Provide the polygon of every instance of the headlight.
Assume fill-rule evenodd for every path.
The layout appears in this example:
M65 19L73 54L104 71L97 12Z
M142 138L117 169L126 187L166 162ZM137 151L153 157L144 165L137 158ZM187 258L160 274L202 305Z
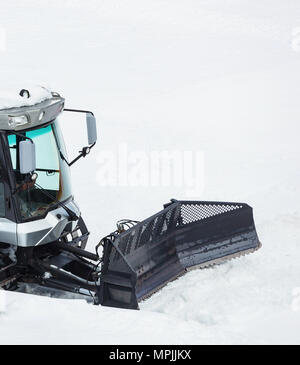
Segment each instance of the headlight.
M28 123L29 123L28 117L26 115L22 115L20 116L8 116L8 122L9 126L13 129L19 126L24 125Z

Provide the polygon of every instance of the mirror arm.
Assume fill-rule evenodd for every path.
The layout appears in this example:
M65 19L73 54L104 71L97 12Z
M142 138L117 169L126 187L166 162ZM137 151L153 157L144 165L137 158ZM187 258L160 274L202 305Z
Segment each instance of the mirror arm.
M62 160L65 161L68 166L70 166L70 164L65 157L61 151L60 149L59 152L59 153Z
M92 111L84 110L74 109L70 109L64 108L64 111L74 112L83 113L87 114L87 113L92 115L94 116L93 112Z
M73 165L76 162L82 157L87 157L85 156L89 154L89 153L92 148L93 147L94 147L96 143L93 143L91 146L85 147L81 150L83 151L79 151L80 153L76 158L69 163L65 160L69 166Z
M82 157L86 157L87 153L88 155L91 149L97 143L95 142L89 146L85 147L84 146L80 152L79 150L79 155L73 160L69 163L65 158L61 152L60 153L61 157L68 165L69 166L73 165L76 162ZM87 115L89 114L94 117L94 113L92 111L76 109L72 109L64 108L64 111L72 112L83 113Z

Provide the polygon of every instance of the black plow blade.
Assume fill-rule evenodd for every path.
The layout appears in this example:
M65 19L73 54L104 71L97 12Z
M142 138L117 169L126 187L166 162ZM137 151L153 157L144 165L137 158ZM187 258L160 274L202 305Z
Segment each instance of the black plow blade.
M105 242L104 248L99 297L101 305L137 309L139 301L148 297L170 281L174 279L191 269L215 264L240 255L254 251L260 247L253 219L252 208L246 204L238 203L194 201L172 201L161 211L117 236L114 242Z

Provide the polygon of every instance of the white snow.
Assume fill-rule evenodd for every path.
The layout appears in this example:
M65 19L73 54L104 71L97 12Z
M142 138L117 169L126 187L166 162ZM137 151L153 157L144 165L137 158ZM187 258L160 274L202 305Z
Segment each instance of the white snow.
M26 106L30 106L36 104L45 100L51 98L51 91L46 87L26 82L24 83L18 82L20 83L9 83L2 82L0 92L0 110L3 109L18 107ZM30 95L29 98L20 95L20 91L23 89L28 90Z
M51 2L27 1L22 3L12 0L1 7L0 27L7 29L6 51L0 54L0 80L20 82L28 77L36 84L51 84L51 89L60 92L66 99L66 106L93 110L98 119L100 140L89 156L72 167L74 193L91 233L89 245L91 251L101 237L114 229L114 222L122 218L142 219L158 211L170 197L247 202L253 207L257 230L263 247L256 253L210 269L194 271L173 282L141 305L141 311L129 311L94 306L81 300L58 299L6 292L6 304L0 315L0 343L64 343L131 344L138 343L161 344L265 344L300 343L300 199L299 146L300 94L299 51L300 3L294 0L229 1L213 0L118 1L102 0ZM108 151L116 154L120 143L128 143L128 151L199 150L204 153L204 191L198 196L187 197L183 186L154 187L101 186L101 152ZM80 116L67 114L61 118L71 159L86 142L85 124Z

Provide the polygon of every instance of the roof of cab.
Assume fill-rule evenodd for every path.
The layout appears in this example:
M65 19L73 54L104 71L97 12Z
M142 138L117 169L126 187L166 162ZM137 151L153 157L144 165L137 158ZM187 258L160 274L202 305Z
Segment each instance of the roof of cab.
M19 131L33 128L51 121L55 119L63 110L65 100L57 93L53 92L46 88L39 86L32 86L27 89L15 90L15 93L11 90L3 92L0 91L0 130Z

